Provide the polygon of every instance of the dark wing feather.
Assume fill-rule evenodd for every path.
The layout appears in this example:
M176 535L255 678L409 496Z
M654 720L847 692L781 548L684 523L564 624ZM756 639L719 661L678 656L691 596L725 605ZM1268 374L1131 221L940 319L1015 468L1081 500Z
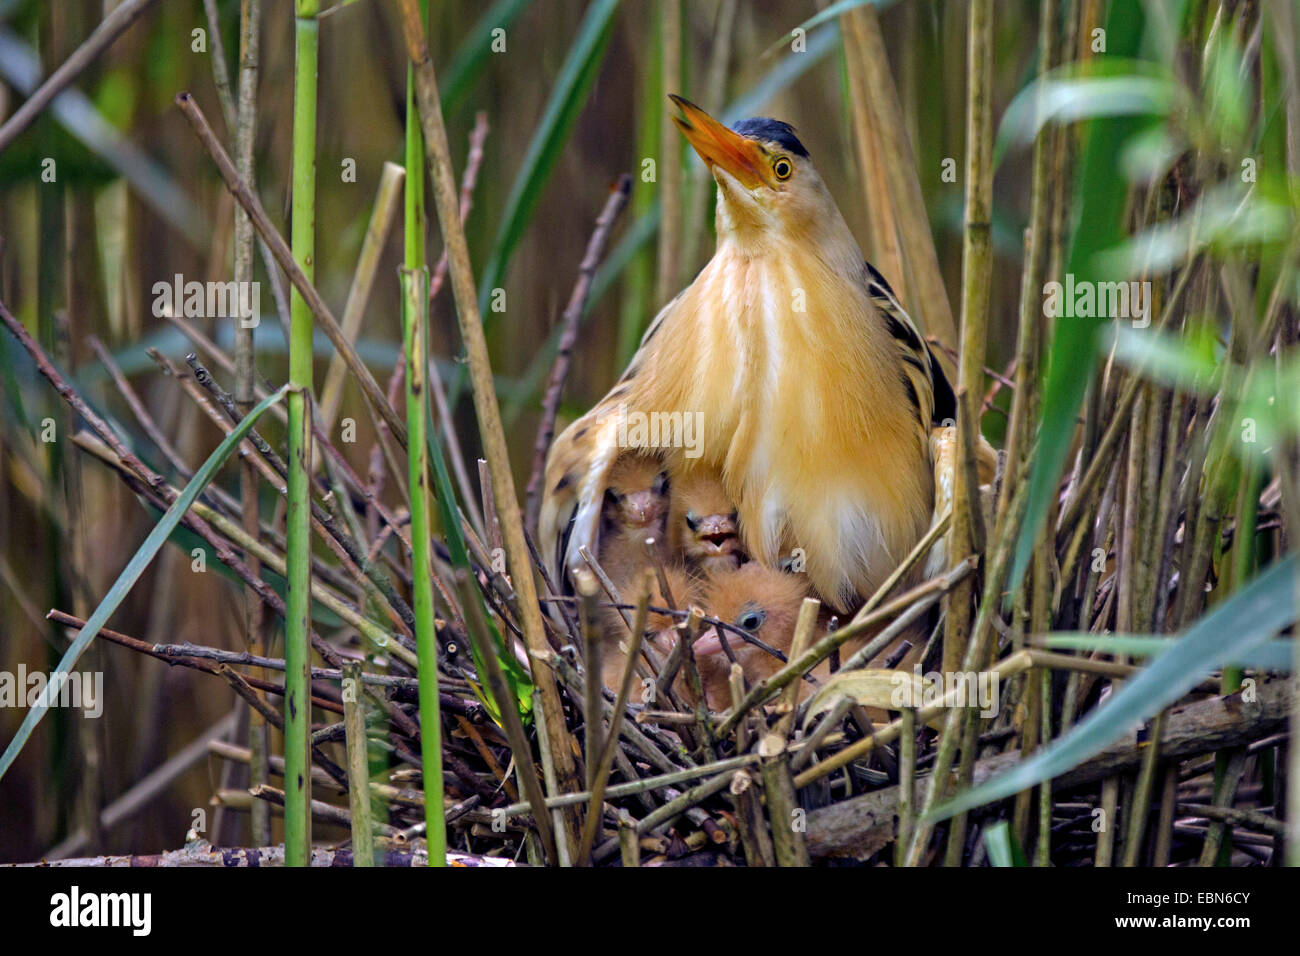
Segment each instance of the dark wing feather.
M900 355L907 386L919 401L923 427L928 431L929 426L954 422L956 415L955 393L940 364L883 275L868 262L864 262L867 291L874 304L879 308L889 331L900 347Z

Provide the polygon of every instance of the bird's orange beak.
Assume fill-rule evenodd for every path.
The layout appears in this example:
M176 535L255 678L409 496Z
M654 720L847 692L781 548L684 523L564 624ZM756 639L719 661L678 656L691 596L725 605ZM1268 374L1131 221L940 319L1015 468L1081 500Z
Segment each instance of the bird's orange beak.
M766 165L761 147L755 142L727 128L691 102L675 94L669 94L670 99L681 109L682 117L673 116L673 120L691 145L710 168L719 166L749 190L767 184Z

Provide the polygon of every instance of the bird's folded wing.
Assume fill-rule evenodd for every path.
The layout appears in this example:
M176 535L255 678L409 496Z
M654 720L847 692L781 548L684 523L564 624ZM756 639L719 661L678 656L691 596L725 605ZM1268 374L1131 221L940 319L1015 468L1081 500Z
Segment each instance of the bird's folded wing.
M883 276L869 262L865 263L867 293L880 311L899 350L899 357L906 379L919 412L921 429L927 434L931 425L955 424L956 414L955 395L945 373L915 324Z
M579 550L584 545L598 554L601 511L610 469L619 453L617 410L603 402L567 427L553 443L547 462L544 494L539 516L539 547L556 587L564 594L572 594L568 571L582 562Z
M660 310L643 334L639 347L611 392L586 414L574 422L554 441L548 457L542 506L539 515L539 546L555 585L564 594L573 594L567 571L583 563L579 550L585 544L594 555L599 553L600 517L610 470L619 455L617 405L625 386L644 366L648 352L656 347L652 341L683 298L681 292Z

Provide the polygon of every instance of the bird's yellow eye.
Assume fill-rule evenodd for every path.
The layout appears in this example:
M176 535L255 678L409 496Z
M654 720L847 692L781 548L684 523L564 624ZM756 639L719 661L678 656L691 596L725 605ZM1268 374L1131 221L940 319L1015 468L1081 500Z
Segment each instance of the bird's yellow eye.
M778 180L783 181L789 179L793 172L793 166L790 160L783 156L777 158L773 164L773 171Z

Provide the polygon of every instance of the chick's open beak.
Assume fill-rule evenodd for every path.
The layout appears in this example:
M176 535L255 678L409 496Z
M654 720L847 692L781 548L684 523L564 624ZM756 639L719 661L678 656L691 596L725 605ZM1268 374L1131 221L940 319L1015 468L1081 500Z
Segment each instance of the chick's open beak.
M716 166L724 170L749 190L767 184L765 156L757 143L727 128L691 102L675 94L669 94L670 98L682 111L683 117L674 116L673 120L691 145L711 169Z
M734 550L737 544L736 539L737 531L736 522L728 515L710 515L698 521L695 530L700 542L709 546L718 551L726 550Z

